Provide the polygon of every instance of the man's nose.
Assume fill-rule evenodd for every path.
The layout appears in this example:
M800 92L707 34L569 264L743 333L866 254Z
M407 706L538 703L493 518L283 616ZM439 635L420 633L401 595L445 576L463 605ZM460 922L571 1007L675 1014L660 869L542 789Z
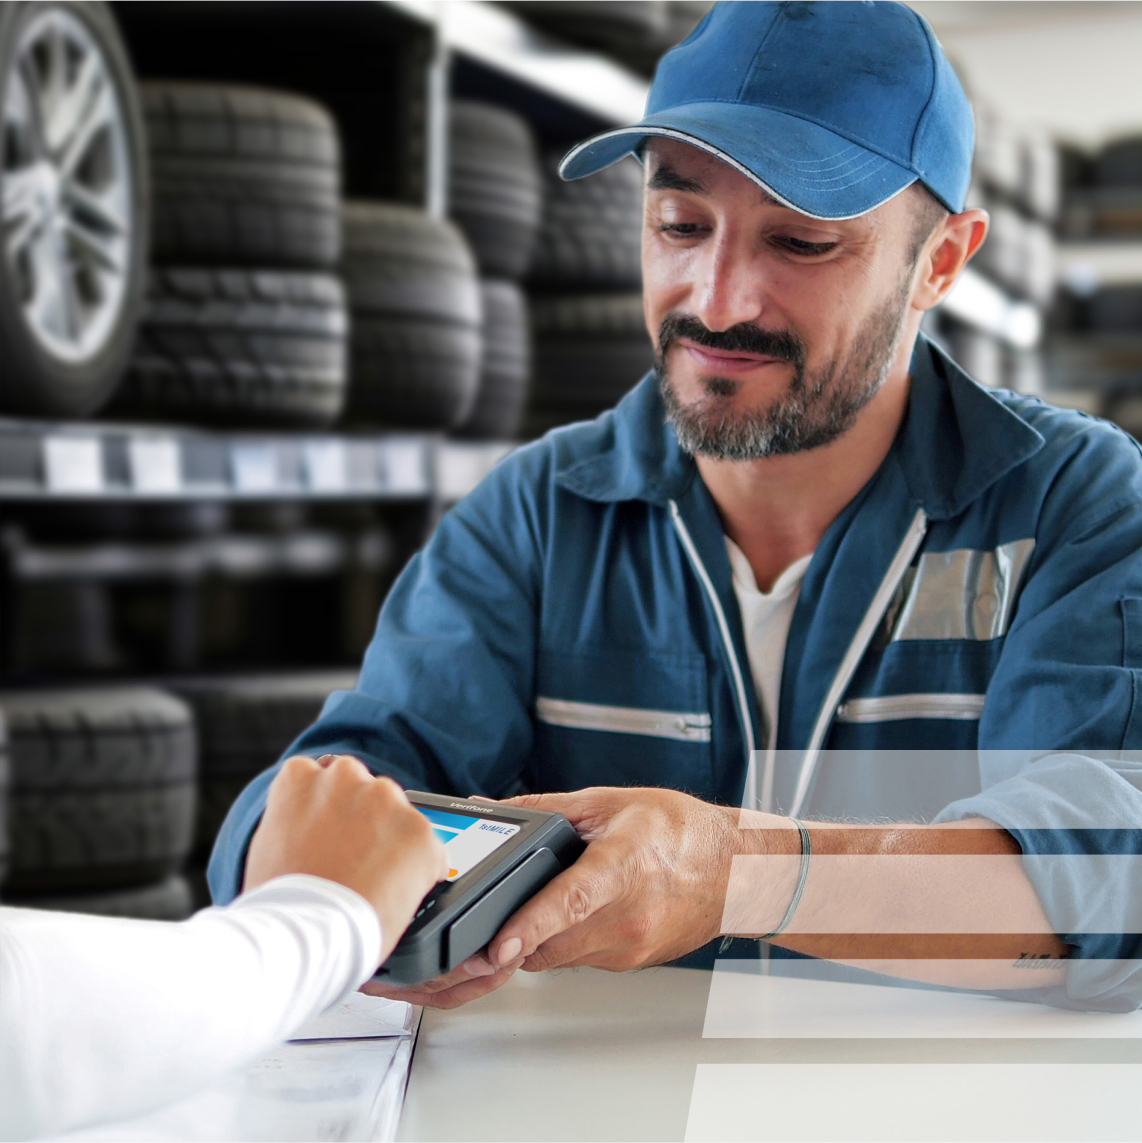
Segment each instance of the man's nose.
M691 301L692 312L712 331L720 332L742 323L760 324L769 308L769 286L763 268L738 243L728 240L720 240L708 246L708 253L699 261Z

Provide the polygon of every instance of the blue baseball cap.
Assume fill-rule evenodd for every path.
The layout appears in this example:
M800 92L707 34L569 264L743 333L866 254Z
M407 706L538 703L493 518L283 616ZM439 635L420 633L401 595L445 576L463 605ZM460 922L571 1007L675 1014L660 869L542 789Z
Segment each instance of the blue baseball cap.
M962 211L971 173L975 126L967 96L927 22L903 4L882 0L810 2L724 2L712 9L691 35L660 60L641 123L600 134L574 148L562 161L559 174L568 181L595 173L635 151L650 136L678 139L715 156L751 179L782 203L816 219L844 219L866 214L918 180L952 213Z

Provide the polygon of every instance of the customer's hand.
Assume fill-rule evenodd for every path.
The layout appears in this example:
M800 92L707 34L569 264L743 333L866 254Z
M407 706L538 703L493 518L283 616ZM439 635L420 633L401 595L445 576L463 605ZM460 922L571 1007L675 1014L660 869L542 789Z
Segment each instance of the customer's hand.
M270 786L265 814L252 839L246 864L244 889L249 890L273 878L292 873L310 874L340 883L357 892L372 904L380 918L383 938L382 959L390 953L428 891L448 874L447 856L426 817L412 807L400 786L389 778L373 776L360 761L348 755L324 756L320 762L300 755L287 760Z
M475 955L444 978L403 989L370 983L366 991L433 1007L454 1008L502 986L520 966L526 971L585 965L620 971L673 960L719 935L732 857L742 844L738 810L716 806L677 792L661 789L595 788L569 794L532 795L508 800L510 804L564 814L589 844L581 857L508 920L489 946L487 956Z

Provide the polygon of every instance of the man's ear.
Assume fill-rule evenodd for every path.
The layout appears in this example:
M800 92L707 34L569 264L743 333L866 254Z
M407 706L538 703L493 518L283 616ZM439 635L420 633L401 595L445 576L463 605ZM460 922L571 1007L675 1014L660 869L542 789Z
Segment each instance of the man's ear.
M918 309L929 310L945 298L964 267L982 245L989 229L989 215L984 209L971 209L960 213L948 215L937 227L926 243L918 261L919 281L913 304Z

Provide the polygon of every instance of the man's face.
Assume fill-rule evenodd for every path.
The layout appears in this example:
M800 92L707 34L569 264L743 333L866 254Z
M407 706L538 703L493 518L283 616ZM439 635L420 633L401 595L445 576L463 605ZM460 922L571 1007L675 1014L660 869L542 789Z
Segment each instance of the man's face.
M911 308L916 209L908 191L862 217L843 221L818 221L786 208L729 166L684 143L654 138L648 144L643 244L644 302L648 328L657 348L657 370L668 412L686 451L718 459L747 460L817 448L844 433L886 378L907 337Z

